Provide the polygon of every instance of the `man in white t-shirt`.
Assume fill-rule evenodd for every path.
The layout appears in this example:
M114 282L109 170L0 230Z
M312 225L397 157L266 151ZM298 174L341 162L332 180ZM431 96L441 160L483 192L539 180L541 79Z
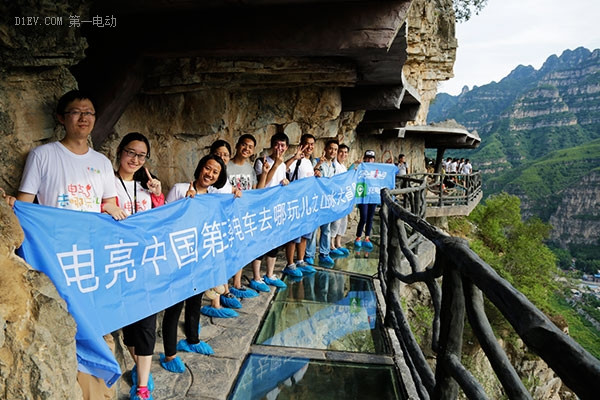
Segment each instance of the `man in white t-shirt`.
M346 232L348 220L348 215L347 215L331 223L331 228L330 232L331 240L331 248L330 255L341 256L349 255L349 250L343 246L342 239ZM335 168L335 175L347 172L347 168L345 165L349 155L349 147L345 144L340 144L338 148L337 158L334 160Z
M88 137L95 125L95 110L92 101L79 91L70 91L59 100L57 108L57 119L65 128L65 136L62 140L37 147L29 153L17 197L19 201L32 202L37 197L39 204L80 211L107 212L116 219L123 219L126 215L116 204L116 191L112 164L106 157L88 147Z
M289 180L293 181L314 176L313 166L311 159L316 139L312 134L302 134L296 154L288 165L288 172ZM286 253L287 265L282 272L298 278L304 274L308 274L316 272L315 268L304 261L307 243L312 235L312 231L305 234L287 243L286 248ZM298 255L297 261L293 262L296 251Z
M234 187L242 191L254 189L257 187L257 174L249 160L255 151L256 141L255 136L248 134L244 134L239 137L236 146L236 152L234 156L229 162L227 166L227 171L229 183ZM258 296L257 292L242 285L241 281L242 273L242 268L233 276L233 285L229 286L230 291L236 298L249 298Z
M468 175L472 173L472 166L469 159L466 159L460 171L461 174Z
M57 120L65 127L65 136L62 140L37 147L30 152L27 159L21 183L16 200L33 203L36 198L39 204L66 209L95 212L106 212L118 220L126 218L126 213L116 205L116 191L113 167L108 158L88 147L88 138L95 124L95 108L89 96L79 91L73 90L62 96L57 105ZM114 397L114 389L109 389L103 380L79 371L77 379L82 390L84 399L102 399ZM111 347L112 336L106 334L105 339Z
M323 156L318 161L314 160L314 168L315 176L329 178L336 174L336 168L335 161L337 156L339 143L336 139L331 139L326 142ZM318 249L319 253L319 265L329 268L334 267L334 261L329 254L331 245L330 231L331 223L325 223L318 228L320 232ZM317 230L312 235L306 250L306 259L314 263L317 249Z
M274 187L278 185L287 185L289 182L286 175L287 166L282 157L287 150L289 145L289 138L284 132L278 132L271 137L271 154L266 157L257 159L255 163L255 171L258 177L258 188L263 188ZM261 278L260 273L260 269L262 257L253 261L253 278L250 282L250 287L257 291L270 292L269 284L278 288L285 288L288 286L274 274L274 269L276 260L276 256L279 249L278 247L268 252L263 256L266 258L266 274Z

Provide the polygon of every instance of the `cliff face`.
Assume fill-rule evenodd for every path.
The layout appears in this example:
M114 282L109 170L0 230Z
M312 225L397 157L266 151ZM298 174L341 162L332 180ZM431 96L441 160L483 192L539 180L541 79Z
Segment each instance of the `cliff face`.
M81 398L81 392L76 383L77 362L75 352L75 340L76 324L67 311L66 304L60 297L51 281L44 275L31 269L23 260L14 254L15 248L19 246L23 239L23 233L11 208L0 200L0 284L3 289L0 293L0 392L3 399L72 399Z
M600 172L596 169L579 181L575 182L561 193L561 200L555 212L550 217L549 222L554 228L551 233L551 239L565 248L570 243L579 244L583 244L596 243L600 235L600 212L597 205L600 204Z
M408 82L419 90L422 104L414 125L422 125L426 124L430 104L436 97L438 83L453 77L453 67L456 55L457 41L455 34L455 19L452 7L452 0L437 0L433 1L417 0L412 2L407 21L407 51L408 57L403 70Z

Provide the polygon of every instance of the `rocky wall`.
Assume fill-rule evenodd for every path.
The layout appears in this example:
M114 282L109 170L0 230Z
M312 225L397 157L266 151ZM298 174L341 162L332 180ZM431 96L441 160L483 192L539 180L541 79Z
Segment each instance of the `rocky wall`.
M408 82L417 89L421 97L421 107L414 125L425 125L429 106L436 96L438 83L454 76L453 69L458 44L455 35L455 19L452 0L414 0L411 5L406 23L407 27L407 53L408 57L403 69L404 74Z
M120 140L127 132L140 131L150 138L152 156L149 164L154 173L163 181L163 187L167 190L175 183L189 181L199 159L206 154L212 142L217 139L227 140L233 148L240 134L249 133L257 138L256 156L268 151L270 138L280 126L290 139L290 149L287 153L290 157L302 134L309 133L318 138L313 156L320 157L327 139L334 138L351 147L349 161L359 160L367 149L376 150L376 162L387 162L390 157L396 162L399 153L406 154L411 170L424 171L424 141L417 139L405 140L369 135L357 135L355 129L362 118L363 112L341 112L340 90L333 88L310 88L269 90L229 91L214 89L182 94L162 95L140 95L128 107L115 127L115 131L100 150L112 160L116 159L115 151Z
M60 297L54 286L47 276L31 269L22 259L14 254L15 248L19 246L23 239L23 233L11 208L0 200L0 288L0 367L0 398L9 400L16 399L74 399L81 398L81 392L76 382L77 362L75 352L75 340L76 324L67 311L66 304Z

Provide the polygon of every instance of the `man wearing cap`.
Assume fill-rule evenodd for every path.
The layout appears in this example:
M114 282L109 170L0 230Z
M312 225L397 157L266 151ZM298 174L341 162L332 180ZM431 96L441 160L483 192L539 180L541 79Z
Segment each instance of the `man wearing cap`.
M354 243L355 249L363 248L367 250L371 250L374 247L370 240L370 236L375 209L377 204L358 204L359 214L360 216L357 228L356 239ZM375 162L375 152L372 150L368 150L364 152L363 162ZM361 240L363 229L365 234L365 240Z

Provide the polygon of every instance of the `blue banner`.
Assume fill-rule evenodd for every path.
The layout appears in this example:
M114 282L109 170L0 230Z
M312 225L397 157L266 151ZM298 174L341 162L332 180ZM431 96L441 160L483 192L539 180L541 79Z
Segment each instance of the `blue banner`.
M396 165L387 163L361 163L357 169L358 171L356 189L356 203L361 204L381 204L380 192L382 188L394 189L395 185L395 178L399 168Z
M308 178L295 181L286 187L278 187L244 192L242 198L234 199L231 195L209 194L180 200L149 211L133 215L122 221L114 221L109 215L58 209L17 201L14 210L26 235L19 253L30 265L48 275L65 301L78 326L76 338L79 369L104 379L110 387L120 375L120 369L102 336L157 312L226 281L243 266L272 249L350 213L354 205L358 185L369 188L372 183L383 184L381 165L389 168L389 164L361 164L358 169L329 178ZM375 197L368 188L363 200ZM387 176L392 175L386 167Z

